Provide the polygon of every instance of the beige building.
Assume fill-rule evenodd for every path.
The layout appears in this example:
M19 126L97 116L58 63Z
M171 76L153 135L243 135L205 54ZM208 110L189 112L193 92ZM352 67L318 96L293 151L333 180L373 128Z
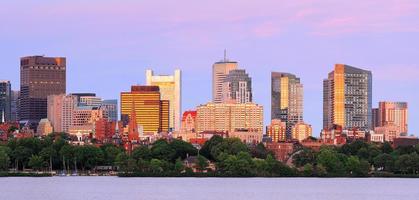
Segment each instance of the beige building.
M381 134L384 135L384 140L390 142L391 142L396 138L401 136L400 134L400 130L398 126L394 124L388 124L380 127L376 127L375 129L375 133L377 134Z
M48 106L47 113L48 119L51 123L55 132L68 132L71 125L72 121L73 110L77 107L77 97L72 95L69 95L61 94L59 95L52 95L48 96L47 102Z
M176 69L173 75L154 75L152 70L146 70L146 85L151 86L159 86L161 96L161 100L169 100L169 127L174 131L179 131L181 124L181 84L181 70Z
M234 70L238 68L238 63L233 61L226 60L226 56L224 56L224 60L214 63L212 69L212 92L213 102L216 103L222 103L224 93L226 93L229 91L223 91L223 87L224 81L227 76L231 70Z
M280 119L272 119L271 122L271 124L267 126L266 130L267 136L271 138L272 140L272 142L280 142L285 141L287 140L286 129L286 122L281 121Z
M292 127L292 139L295 139L301 142L302 141L308 138L308 137L312 136L312 129L311 125L303 123L304 122L300 122L296 124Z
M263 133L263 106L253 103L240 104L230 103L208 103L208 104L197 106L197 132L212 131L222 131L232 133L239 130L247 130L252 132L256 132Z
M387 125L392 124L398 127L399 128L398 135L407 135L408 131L408 106L406 102L389 102L385 101L383 102L379 102L379 107L378 109L374 109L373 116L374 128L377 127L381 127Z
M83 106L84 107L79 107L73 110L72 121L71 125L72 127L76 126L75 127L87 125L94 125L97 120L104 118L104 114L103 110L102 110L97 107Z
M48 119L41 119L38 125L37 130L37 134L43 136L45 136L53 132L53 128L51 124Z

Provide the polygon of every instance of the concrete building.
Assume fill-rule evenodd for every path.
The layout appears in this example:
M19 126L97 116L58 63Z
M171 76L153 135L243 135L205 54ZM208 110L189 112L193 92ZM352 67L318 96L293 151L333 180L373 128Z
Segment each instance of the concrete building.
M379 108L372 110L376 110L375 111L373 115L373 118L375 122L374 124L374 128L379 127L380 127L391 124L395 125L399 128L397 136L398 135L407 135L408 131L408 106L406 102L389 102L383 101L385 102L379 102Z
M266 135L272 139L272 142L276 142L287 141L286 128L286 123L282 121L279 119L273 119L272 121L271 119L271 124L266 127Z
M161 96L161 100L165 100L169 101L169 128L174 131L180 131L182 110L181 105L182 105L181 90L181 70L177 69L174 71L174 75L154 75L152 70L146 70L146 84L149 86L159 86Z
M169 130L169 101L165 100L161 100L160 90L158 86L132 86L130 92L121 92L121 121L131 118L133 108L135 111L136 117L136 121L141 130L140 132L157 134L155 133L168 132Z
M102 98L94 96L78 96L78 106L91 106L98 107L102 105Z
M354 129L367 130L371 130L372 126L372 72L342 64L336 64L334 71L330 72L327 79L323 80L323 129L331 129L334 125L338 125L347 130Z
M20 91L16 91L12 90L11 107L11 122L17 122L19 118L19 101Z
M78 105L77 96L71 95L59 94L61 95L52 95L48 96L47 101L48 108L47 111L47 116L53 127L55 132L68 132L70 127L72 126L73 118L73 113L77 106Z
M71 126L81 126L90 125L94 126L96 122L97 121L103 118L104 118L104 112L99 107L91 106L79 106L74 109L72 115L72 121Z
M212 69L212 93L213 101L211 102L218 103L222 103L223 99L223 84L225 79L231 70L234 70L238 68L238 63L234 61L230 61L226 58L226 54L224 54L224 59L221 61L214 63Z
M109 121L114 121L114 122L118 121L118 101L115 99L111 99L113 100L104 100L101 104L101 109L103 109Z
M222 102L225 103L245 103L252 102L252 92L251 79L244 69L235 69L230 71L228 75L225 78L223 82L223 87L222 91L223 97Z
M3 123L10 122L12 118L11 112L12 94L10 81L0 81L0 123Z
M240 130L248 130L252 132L257 132L262 135L263 133L263 106L253 103L240 104L230 103L229 104L223 103L208 103L197 107L197 130L200 134L200 132L208 131L227 132L231 133Z
M386 125L378 127L375 128L374 131L376 134L380 134L384 135L384 140L389 142L393 142L395 138L397 138L401 136L400 133L400 129L397 125L393 124L386 124Z
M45 136L53 132L53 128L51 124L48 119L41 119L37 128L37 135L41 136Z
M66 58L62 57L29 56L20 58L20 100L19 119L21 123L28 123L32 129L36 129L38 122L42 119L47 117L47 98L49 95L64 94L66 93Z
M296 124L292 127L292 139L298 140L300 142L312 136L312 129L311 125L307 124L303 122L300 122Z
M303 86L300 82L300 78L299 78L292 74L288 73L276 72L271 72L271 119L279 119L286 123L286 133L287 139L291 139L291 130L293 126L299 122L303 122Z
M115 135L117 126L117 122L115 121L108 121L107 119L103 118L99 119L95 122L95 136L94 136L99 142L103 143L107 143L112 141L112 137Z

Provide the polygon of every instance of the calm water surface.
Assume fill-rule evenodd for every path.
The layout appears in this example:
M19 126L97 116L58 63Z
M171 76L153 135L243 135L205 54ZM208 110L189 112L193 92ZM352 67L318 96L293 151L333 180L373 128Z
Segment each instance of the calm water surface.
M106 177L50 177L48 178L0 178L0 200L73 200L77 199L90 200L164 200L168 199L185 200L208 200L212 199L223 200L254 200L258 199L265 200L291 199L296 200L350 200L354 199L361 200L376 200L419 199L419 179L347 179L289 178L268 179L260 178L239 179L215 178L128 178Z

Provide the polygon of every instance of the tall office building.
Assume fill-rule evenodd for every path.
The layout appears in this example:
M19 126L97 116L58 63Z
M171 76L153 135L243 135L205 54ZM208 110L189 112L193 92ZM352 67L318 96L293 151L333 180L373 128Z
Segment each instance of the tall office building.
M300 82L300 78L299 78L292 74L288 73L276 72L271 72L271 119L280 119L281 121L286 123L286 129L287 139L291 139L291 130L293 126L299 122L303 122L303 86Z
M330 72L327 79L322 82L324 87L323 92L323 125L324 129L331 129L334 125L338 125L345 129L351 129L370 130L372 125L372 73L369 71L342 64L336 64L334 71Z
M379 107L378 109L374 109L372 110L376 110L374 114L376 115L373 118L375 122L374 124L374 128L389 125L394 125L398 127L400 135L402 133L407 134L408 132L408 106L406 102L389 102L385 101L383 102L379 102Z
M248 130L252 132L258 132L263 135L263 106L253 103L238 104L234 103L208 103L208 104L197 106L197 117L196 121L197 125L197 132L199 133L205 131L220 131L232 133L237 132L244 130Z
M66 132L68 133L73 121L73 114L78 105L77 96L71 95L59 94L61 95L52 95L48 96L48 98L47 102L48 106L47 113L48 119L51 123L55 132Z
M103 100L101 106L100 104L101 108L105 111L105 117L106 115L109 121L114 121L114 122L118 121L118 103L116 99L112 99L110 100Z
M11 121L12 116L11 115L11 109L12 97L11 86L10 81L0 81L0 123L8 122Z
M47 96L57 94L66 94L66 58L60 57L28 56L30 57L22 57L20 64L20 100L19 119L21 123L30 123L31 128L35 129L38 122L42 119L47 117Z
M19 101L20 91L18 91L12 90L11 105L11 121L13 122L17 122L19 118Z
M161 100L169 100L169 128L174 131L179 131L181 124L181 102L182 104L181 97L181 72L179 69L175 69L174 75L154 75L152 70L146 70L146 85L151 86L159 86L161 96Z
M214 63L213 67L212 68L212 92L213 102L216 103L222 103L223 97L223 85L225 78L226 78L230 71L238 68L238 63L234 61L230 61L226 59L226 54L224 54L224 59L221 61Z
M135 119L142 132L147 133L154 133L167 132L169 129L169 100L161 100L160 90L158 86L132 86L130 92L121 92L121 120L127 118L131 118L131 115L133 108L135 112Z
M235 70L231 70L227 76L225 78L223 84L223 91L222 89L223 97L222 102L225 103L233 103L231 102L240 103L245 103L252 102L252 92L251 79L244 69L236 69Z
M280 142L287 141L286 128L286 123L281 121L280 119L272 119L271 122L271 124L266 127L266 135L272 139L272 142Z

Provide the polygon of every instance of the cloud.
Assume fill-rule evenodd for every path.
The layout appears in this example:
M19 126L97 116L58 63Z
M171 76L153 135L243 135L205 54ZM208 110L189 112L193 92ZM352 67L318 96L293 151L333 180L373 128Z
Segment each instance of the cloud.
M386 66L376 69L374 69L373 74L374 79L385 81L389 81L408 82L415 82L419 81L419 65L394 65L390 66Z

